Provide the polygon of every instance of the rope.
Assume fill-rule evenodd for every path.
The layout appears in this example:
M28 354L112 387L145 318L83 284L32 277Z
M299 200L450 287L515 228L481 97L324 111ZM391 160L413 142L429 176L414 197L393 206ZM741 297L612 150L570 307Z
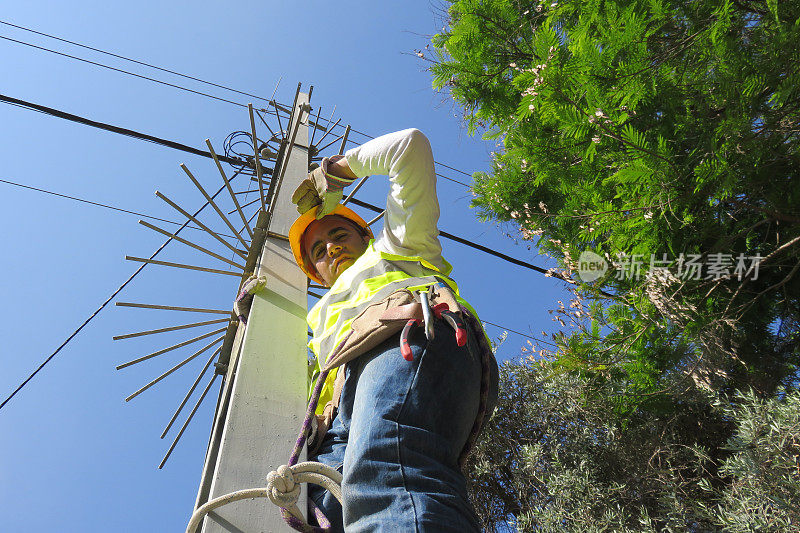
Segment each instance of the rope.
M287 524L299 531L318 530L305 522L303 515L296 505L300 492L300 483L314 483L325 488L342 504L342 474L333 468L318 462L307 461L292 466L283 465L268 474L268 497L273 503L281 508L281 513ZM326 527L319 529L325 531L330 529L330 524L325 517Z
M199 507L193 514L186 529L186 533L194 533L205 516L212 511L229 503L245 499L266 497L281 509L281 514L285 522L294 529L303 533L328 533L331 529L330 522L321 511L314 506L314 511L320 527L310 525L304 520L302 512L298 509L296 504L300 494L300 483L313 483L322 486L342 503L341 485L342 473L322 463L309 461L297 463L309 434L321 392L329 371L324 371L319 375L309 402L305 418L295 446L287 465L282 465L267 475L267 487L248 489L232 492L216 498Z
M282 513L288 513L293 520L288 520L284 514L284 519L293 527L299 531L323 531L323 529L306 524L301 513L296 504L300 494L300 483L314 483L322 486L329 491L341 502L342 498L341 489L342 474L330 467L321 463L313 462L302 462L293 466L283 465L276 471L270 472L267 477L268 483L266 487L248 489L232 492L211 500L197 509L193 514L186 529L186 533L195 533L203 518L212 511L227 504L245 499L262 498L268 498L282 509ZM296 527L298 521L310 529L300 529Z

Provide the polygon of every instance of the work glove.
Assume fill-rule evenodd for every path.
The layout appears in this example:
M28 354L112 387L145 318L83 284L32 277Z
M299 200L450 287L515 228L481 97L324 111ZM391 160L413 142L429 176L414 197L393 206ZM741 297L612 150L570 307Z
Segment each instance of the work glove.
M261 291L265 287L267 280L264 276L259 277L252 274L242 285L241 289L239 294L234 302L234 312L240 321L246 325L253 299L255 294Z
M343 188L354 181L346 178L341 178L328 173L328 165L332 161L324 157L320 166L312 171L293 193L291 200L297 207L298 213L303 214L316 206L320 206L315 217L320 219L333 211L335 207L343 198ZM339 158L344 156L333 156Z

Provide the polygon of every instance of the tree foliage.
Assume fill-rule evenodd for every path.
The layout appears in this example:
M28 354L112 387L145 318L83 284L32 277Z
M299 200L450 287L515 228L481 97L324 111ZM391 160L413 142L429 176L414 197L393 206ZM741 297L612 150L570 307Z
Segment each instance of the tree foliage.
M538 362L528 360L520 364L507 364L501 367L501 393L498 408L468 465L470 492L487 531L680 532L690 531L781 532L796 530L800 520L800 392L794 391L783 399L763 400L750 391L727 397L710 395L707 400L677 407L668 415L640 408L634 416L617 416L608 392L598 390L577 376L556 372Z
M476 175L474 203L486 217L518 223L524 235L574 268L579 254L587 249L613 260L619 253L641 257L643 275L651 270L650 258L671 261L672 279L619 279L613 271L595 285L580 287L596 303L601 291L609 296L592 310L595 321L567 346L561 358L566 366L591 371L607 362L630 377L630 391L649 393L663 388L676 368L712 386L744 381L767 394L791 376L798 361L800 234L799 128L800 106L800 2L567 1L540 4L513 0L457 0L449 7L450 27L433 39L438 59L432 68L436 87L446 87L465 111L470 128L483 128L499 142L491 173ZM695 254L706 264L715 258L730 262L721 278L675 279L680 257ZM758 270L736 271L737 257L751 267L755 256L761 258ZM591 358L600 339L608 350L597 362Z
M566 343L559 359L568 368L597 373L624 372L630 393L651 393L671 385L679 375L712 387L746 383L767 394L789 381L798 361L798 324L800 320L800 183L797 179L800 105L800 2L683 2L665 0L534 2L511 0L457 0L449 6L450 27L435 37L434 85L448 90L465 111L470 129L482 128L499 142L491 173L476 175L474 203L485 217L518 223L523 235L562 259L565 267L574 269L580 253L589 249L612 261L619 254L640 258L642 276L624 278L612 269L601 281L579 288L589 299L583 333ZM712 278L702 270L697 280L681 259L694 256L707 265L716 261L720 275ZM668 261L672 275L650 276L659 261Z
M561 261L558 277L572 281L573 300L552 311L563 329L545 367L524 363L505 370L506 386L516 398L504 402L472 467L476 501L492 528L509 518L522 530L694 530L779 530L788 524L797 528L799 508L796 423L800 325L800 1L569 0L539 3L519 0L448 0L448 25L433 40L432 72L435 87L447 91L462 108L468 128L498 142L490 172L475 174L473 204L484 218L517 224L521 235ZM578 275L583 254L590 251L616 265L595 281L583 282ZM771 426L758 425L758 416L771 417Z

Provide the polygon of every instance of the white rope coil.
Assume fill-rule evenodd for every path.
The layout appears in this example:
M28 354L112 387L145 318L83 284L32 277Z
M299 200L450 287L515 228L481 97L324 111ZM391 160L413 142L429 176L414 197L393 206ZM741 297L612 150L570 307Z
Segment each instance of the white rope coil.
M212 511L229 503L245 499L267 497L275 504L285 509L298 519L306 521L296 504L300 494L300 483L313 483L321 486L328 490L338 501L342 503L342 494L341 490L342 474L330 467L321 463L308 461L299 463L293 466L283 465L268 474L267 479L268 483L266 487L242 490L223 495L204 504L194 512L186 529L186 533L195 533L203 518Z

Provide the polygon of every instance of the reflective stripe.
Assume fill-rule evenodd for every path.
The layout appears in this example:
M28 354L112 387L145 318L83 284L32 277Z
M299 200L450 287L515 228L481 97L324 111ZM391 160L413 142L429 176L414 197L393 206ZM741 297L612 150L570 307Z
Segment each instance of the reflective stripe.
M349 318L353 318L363 310L369 302L374 301L377 296L387 285L395 285L397 290L410 286L423 286L436 283L432 276L440 276L457 292L457 287L430 263L418 257L404 257L377 251L374 247L374 241L370 241L366 250L336 281L328 292L308 313L308 323L313 333L309 346L323 364L329 353L330 346L325 349L321 342L331 336L341 339L349 329L349 324L343 324ZM419 282L403 281L410 278L422 278Z
M373 297L370 293L389 282L408 277L423 277L429 275L447 276L430 263L419 257L412 257L399 256L376 251L371 240L369 246L363 255L341 275L323 298L309 311L307 320L317 338L322 332L316 330L320 324L330 327L331 323L328 319L328 315L337 312L340 308L353 306L349 305L342 306L341 302L359 301ZM457 293L457 286L450 280L449 284ZM453 268L445 261L448 272ZM381 274L388 275L383 279L377 279ZM353 288L357 288L354 295Z
M459 302L469 307L458 295L458 286L446 276L452 269L448 262L444 263L446 272L442 272L429 262L419 257L407 257L384 253L374 249L374 241L370 241L366 250L336 281L331 288L308 313L307 321L314 335L307 345L317 356L316 374L324 364L331 352L350 331L352 321L371 304L379 302L394 292L402 289L417 290L441 281L451 288ZM336 372L330 372L316 410L320 413L331 396Z
M331 352L350 330L351 321L372 304L379 302L398 290L409 288L417 288L435 284L440 280L431 276L424 278L407 278L388 283L370 297L351 307L341 310L337 315L337 320L331 327L327 328L319 338L319 354L325 354L325 358L320 360L323 364Z
M354 280L353 290L342 292L326 299L320 312L318 322L309 321L314 335L312 342L315 353L328 355L329 351L320 347L319 343L341 329L342 318L355 318L369 303L379 301L395 291L408 287L421 287L434 284L439 280L449 281L448 285L454 286L453 282L435 274L422 277L412 277L399 268L394 262L381 261L373 267L359 274Z

